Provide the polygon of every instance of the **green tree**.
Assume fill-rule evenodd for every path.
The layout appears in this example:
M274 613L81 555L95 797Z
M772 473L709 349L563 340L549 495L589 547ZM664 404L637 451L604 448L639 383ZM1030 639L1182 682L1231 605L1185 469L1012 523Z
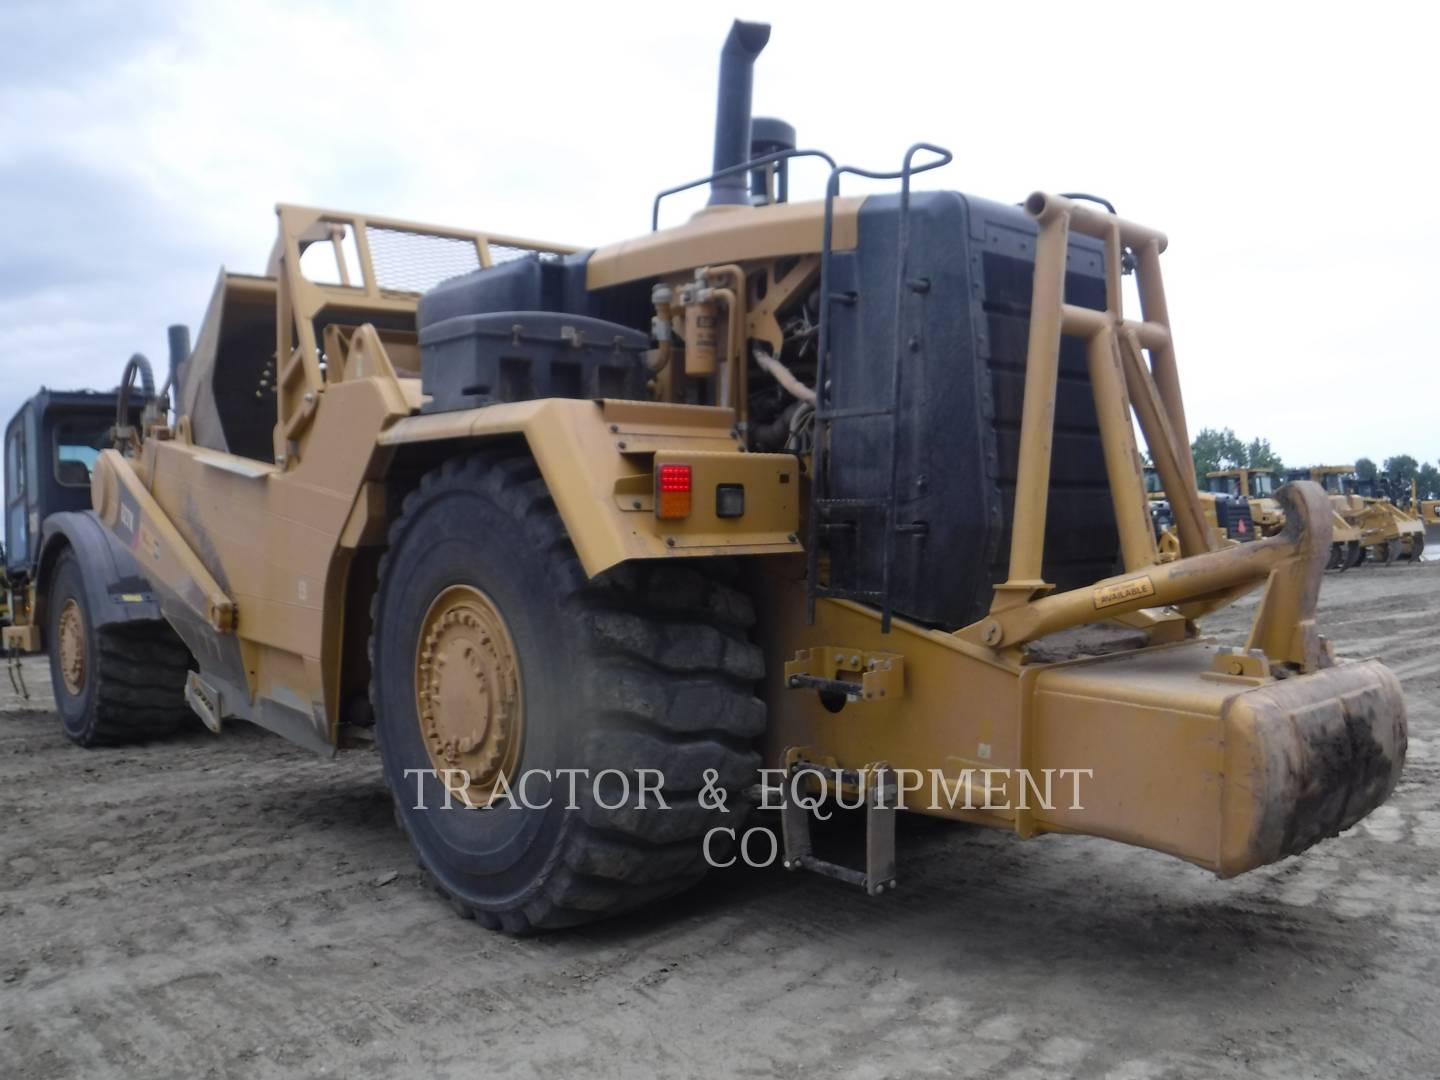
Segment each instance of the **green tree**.
M1268 440L1258 437L1249 443L1246 449L1246 465L1251 468L1267 468L1272 470L1277 474L1283 474L1284 467L1281 458L1275 453Z
M1379 470L1375 462L1367 457L1361 457L1355 463L1356 472L1361 480L1374 480Z
M1208 472L1241 467L1247 463L1247 449L1231 428L1220 430L1204 428L1195 437L1192 443L1192 450L1198 485L1202 489L1206 488L1205 477Z
M1418 494L1421 499L1435 499L1440 498L1440 469L1429 463L1425 463L1418 469L1417 482Z
M1411 456L1402 454L1387 458L1384 462L1384 472L1390 475L1392 481L1399 487L1404 489L1407 495L1411 479L1418 476L1419 468L1419 462Z

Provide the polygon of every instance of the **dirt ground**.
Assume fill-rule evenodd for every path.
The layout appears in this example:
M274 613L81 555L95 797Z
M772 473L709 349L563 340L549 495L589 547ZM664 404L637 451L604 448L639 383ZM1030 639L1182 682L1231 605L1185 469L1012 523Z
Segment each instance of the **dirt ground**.
M1360 826L1300 857L1226 883L1162 855L1083 838L1049 837L1026 843L1007 834L919 821L901 832L900 891L879 899L811 875L731 869L666 909L574 932L514 941L461 920L423 884L393 823L374 754L357 752L328 763L246 725L130 750L82 751L66 743L50 705L44 661L26 662L34 700L25 705L5 685L0 737L0 1078L62 1077L575 1077L708 1076L1313 1077L1440 1076L1440 795L1435 787L1440 671L1440 563L1328 575L1322 602L1323 625L1344 656L1381 655L1404 681L1410 710L1410 760L1396 796ZM1237 630L1250 614L1243 607L1212 621L1212 630Z

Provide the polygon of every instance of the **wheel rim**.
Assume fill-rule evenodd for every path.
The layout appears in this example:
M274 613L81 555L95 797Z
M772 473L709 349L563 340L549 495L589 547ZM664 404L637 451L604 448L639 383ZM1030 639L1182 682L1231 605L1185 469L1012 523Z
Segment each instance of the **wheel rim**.
M501 777L510 778L519 759L523 738L524 710L515 648L505 620L486 593L465 584L444 589L431 603L422 622L415 660L416 707L421 734L432 764L448 788L480 806L495 792ZM445 770L465 770L469 783L457 775L445 776Z
M63 683L67 692L72 696L79 696L83 690L86 672L86 645L83 615L76 599L72 597L66 601L61 611L58 624L59 665Z

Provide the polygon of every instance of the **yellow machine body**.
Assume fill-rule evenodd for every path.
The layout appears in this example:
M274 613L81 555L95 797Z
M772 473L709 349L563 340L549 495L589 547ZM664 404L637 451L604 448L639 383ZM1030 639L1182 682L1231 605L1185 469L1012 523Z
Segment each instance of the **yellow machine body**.
M463 910L505 930L572 924L693 882L697 852L649 834L629 816L565 819L519 885L402 801L393 740L412 740L417 760L478 762L492 793L535 730L525 699L562 691L591 703L581 752L629 770L625 750L730 764L732 792L755 787L752 742L766 766L832 796L879 776L869 798L1018 833L1083 833L1166 852L1228 877L1302 851L1357 822L1390 795L1405 761L1405 706L1396 678L1376 661L1339 659L1314 618L1339 509L1308 481L1281 487L1262 539L1233 544L1219 531L1214 495L1197 491L1161 265L1166 235L1077 199L1035 191L1022 204L988 203L987 237L927 235L931 277L911 266L911 175L950 160L948 152L919 143L906 155L899 196L841 197L836 168L825 201L789 203L776 173L785 154L749 159L749 69L770 28L737 21L722 55L716 153L710 205L683 224L589 252L524 238L283 204L265 275L222 273L184 375L173 422L155 407L95 462L90 492L105 537L125 550L193 659L184 698L210 728L246 719L327 754L372 722L404 826L422 862ZM984 423L1006 411L1003 455L970 446L974 463L941 454L907 485L918 491L951 468L986 479L985 553L936 543L893 611L893 578L930 526L894 517L902 436L939 439L900 407L901 362L929 344L898 330L909 307L929 303L933 327L972 299L952 289L969 242L976 267L1003 245L1012 261L1004 370L987 371L983 326L958 346L986 386L965 400ZM420 309L460 278L488 290L512 257L533 273L584 271L550 282L573 299L551 307L553 375L588 349L636 352L614 368L628 392L556 391L495 396L490 374L450 390ZM405 510L439 491L461 501L492 482L528 552L561 552L568 591L544 609L550 638L580 641L587 679L547 686L555 644L536 631L518 646L506 619L531 619L525 600L455 580L409 594L397 585L428 553ZM787 865L820 869L878 892L893 884L893 806L869 803L864 875L815 860L793 801L783 812ZM537 312L480 303L470 329L503 384ZM842 419L886 418L891 435L864 440L843 466L881 484L878 497L830 496ZM649 617L589 600L667 565L665 582L705 580L705 593L655 596ZM1203 617L1258 589L1250 630L1228 642L1202 637ZM953 572L987 567L950 620L914 614ZM1083 501L1051 519L1054 493L1075 484L1062 448L1077 423L1085 428ZM829 370L837 325L850 325L849 382L870 397L835 407ZM882 589L845 585L836 569L846 543L884 568ZM1046 553L1073 526L1095 543L1079 579ZM969 197L941 191L929 205L948 222L977 221ZM1166 491L1174 523L1159 545L1146 488ZM407 603L416 607L403 639L377 629ZM464 536L468 559L501 549L502 536ZM855 509L881 512L878 534L843 518ZM44 580L35 593L33 626L46 626ZM894 362L883 380L875 344L883 335ZM929 427L964 426L968 416L931 415ZM637 741L637 727L660 725L666 737ZM893 304L895 332L870 322ZM501 489L512 463L527 487ZM482 814L464 828L509 828ZM1155 470L1147 484L1136 425ZM1125 311L1128 273L1141 310ZM554 532L523 532L537 513ZM692 626L699 602L716 621Z
M1042 389L1053 373L1044 339L1065 331L1092 334L1092 381L1118 403L1105 429L1125 571L1088 589L1053 594L1038 572L1046 484L1045 405L1027 406L1010 581L999 583L990 616L952 632L895 619L887 634L874 607L822 598L807 622L801 535L803 462L792 455L750 453L740 440L741 399L698 407L675 400L692 369L673 357L653 383L654 402L545 399L427 415L417 378L414 336L395 315L414 312L416 297L372 290L373 269L362 257L362 286L316 285L297 272L304 239L366 229L380 219L283 206L271 277L222 276L196 355L221 352L241 313L273 304L279 356L272 460L227 453L198 441L189 415L150 432L138 454L103 453L93 476L94 506L104 522L137 556L199 664L200 696L218 716L247 718L320 750L341 744L348 702L363 689L364 632L375 567L396 502L419 468L481 443L517 440L534 456L586 572L596 576L625 561L743 556L766 653L767 764L823 763L853 770L883 766L970 785L968 802L916 809L1034 834L1081 832L1163 850L1227 876L1276 860L1353 823L1389 793L1404 757L1404 708L1396 680L1377 663L1339 663L1315 630L1312 608L1333 535L1330 504L1317 489L1291 485L1282 527L1256 543L1223 547L1189 478L1190 462L1155 274L1162 237L1052 196L1030 202L1041 228L1029 381ZM713 280L763 275L775 297L790 276L813 279L823 208L796 205L703 215L690 224L594 254L588 273L598 285L640 276L682 285L710 264ZM1070 228L1138 249L1151 321L1070 309L1057 293L1043 293ZM703 514L674 525L655 516L653 476L658 461L691 464L702 486L729 479L744 484L750 501L743 520ZM737 339L774 337L774 302L745 305L733 291L718 306L731 322L697 377L744 383ZM1150 525L1129 415L1134 406L1176 508L1175 561L1162 562ZM1254 587L1266 590L1248 640L1225 646L1196 636L1198 618ZM1077 798L1024 806L1025 778L1058 773L1080 781ZM790 681L804 674L868 689L836 705ZM555 246L387 221L391 227L550 251ZM853 202L836 208L836 244L854 244ZM1086 648L1086 632L1123 626L1122 647ZM325 364L309 328L329 313Z

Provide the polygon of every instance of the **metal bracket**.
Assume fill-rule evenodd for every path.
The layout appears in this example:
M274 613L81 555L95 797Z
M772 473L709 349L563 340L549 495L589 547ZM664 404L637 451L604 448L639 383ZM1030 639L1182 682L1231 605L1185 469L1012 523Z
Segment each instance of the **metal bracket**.
M895 700L904 696L904 657L900 654L822 646L798 651L794 659L785 664L786 687L792 689L812 689L820 692L842 694L849 701Z
M791 765L792 785L796 776L807 773L814 775L823 793L830 779L837 778L840 784L862 790L865 795L866 817L866 865L863 871L817 858L813 853L810 830L810 809L793 798L785 798L781 811L784 852L783 864L787 870L807 870L860 887L872 896L896 888L895 803L898 788L886 767L871 771L828 770L811 762L797 761Z
M7 650L7 665L10 682L12 687L23 700L29 701L31 696L26 685L21 664L21 651L12 645Z
M1272 673L1269 660L1262 649L1253 649L1243 651L1231 646L1225 646L1220 648L1212 662L1212 671L1220 675L1258 679L1269 679Z
M187 677L184 694L186 702L211 732L218 735L221 730L221 696L218 690L208 684L198 672L190 671Z

